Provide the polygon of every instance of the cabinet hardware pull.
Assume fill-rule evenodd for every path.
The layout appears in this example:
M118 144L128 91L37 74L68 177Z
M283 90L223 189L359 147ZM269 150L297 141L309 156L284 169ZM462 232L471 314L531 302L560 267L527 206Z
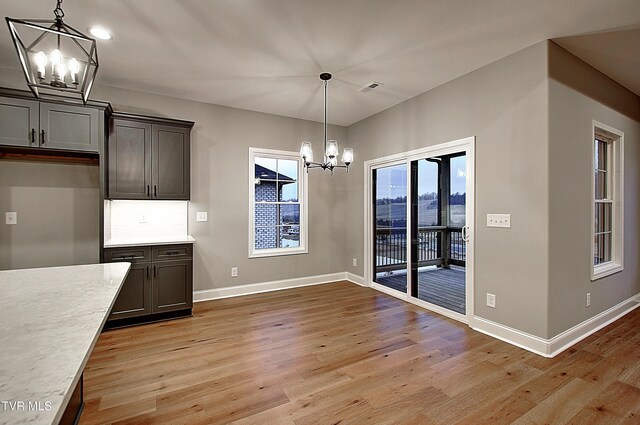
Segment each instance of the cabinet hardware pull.
M147 197L150 197L150 185L147 185L146 188L146 193Z
M46 141L45 136L45 130L41 130L41 143L44 144L45 144Z
M36 143L36 134L35 134L36 132L34 128L32 128L31 131L31 142L32 144Z
M149 278L149 266L145 266L146 272L146 278Z
M144 259L144 256L138 256L132 255L128 256L126 255L122 255L124 256L117 257L113 257L113 260L127 260L140 259Z
M158 185L154 184L154 197L157 197L157 186Z
M166 255L179 255L180 253L180 251L168 251L167 250Z
M157 272L156 265L154 265L153 268L153 276L156 277L157 277Z

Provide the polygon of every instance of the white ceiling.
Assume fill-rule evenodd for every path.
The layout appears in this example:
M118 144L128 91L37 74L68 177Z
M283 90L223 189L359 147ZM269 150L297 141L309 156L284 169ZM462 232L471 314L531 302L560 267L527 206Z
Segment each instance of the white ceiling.
M322 121L322 86L318 76L323 70L335 74L329 86L329 121L335 124L349 125L542 40L630 27L640 24L640 3L635 0L382 0L64 0L65 23L83 31L92 24L100 24L112 30L115 39L99 42L99 84L127 88L292 117ZM54 0L1 0L1 15L17 18L51 18ZM0 32L0 67L18 69L17 58L6 29ZM385 84L381 87L364 95L356 90L374 79Z
M578 57L618 82L634 93L640 96L640 28L625 30L559 38L554 41ZM640 2L637 7L640 8Z

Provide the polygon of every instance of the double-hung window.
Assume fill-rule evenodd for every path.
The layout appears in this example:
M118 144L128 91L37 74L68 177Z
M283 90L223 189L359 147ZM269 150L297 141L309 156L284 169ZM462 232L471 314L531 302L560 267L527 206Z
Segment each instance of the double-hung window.
M592 188L593 200L592 229L593 233L592 242L592 280L600 278L622 270L623 264L623 133L602 124L593 122L593 167Z
M249 258L304 253L308 252L307 245L307 192L306 175L303 171L303 163L297 152L290 152L250 148L249 157L249 198L250 218L249 241Z

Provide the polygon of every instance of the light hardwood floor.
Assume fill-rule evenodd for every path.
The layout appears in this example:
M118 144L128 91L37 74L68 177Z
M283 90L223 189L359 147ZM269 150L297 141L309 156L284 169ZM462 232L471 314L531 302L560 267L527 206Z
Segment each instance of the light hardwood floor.
M137 423L187 424L210 423L267 424L494 424L505 423L640 424L640 308L552 359L546 359L474 331L463 325L371 289L341 282L196 304L192 318L111 331L102 334L85 370L85 407L80 424Z

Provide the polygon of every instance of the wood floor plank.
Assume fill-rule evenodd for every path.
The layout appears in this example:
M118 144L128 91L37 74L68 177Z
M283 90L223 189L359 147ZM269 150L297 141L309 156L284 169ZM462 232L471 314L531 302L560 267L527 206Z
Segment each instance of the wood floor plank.
M85 370L85 405L80 424L189 424L212 423L305 425L310 424L419 424L604 423L637 424L640 410L640 308L550 360L474 331L467 326L376 291L345 282L328 284L200 303L194 307L194 316L183 319L103 332Z

